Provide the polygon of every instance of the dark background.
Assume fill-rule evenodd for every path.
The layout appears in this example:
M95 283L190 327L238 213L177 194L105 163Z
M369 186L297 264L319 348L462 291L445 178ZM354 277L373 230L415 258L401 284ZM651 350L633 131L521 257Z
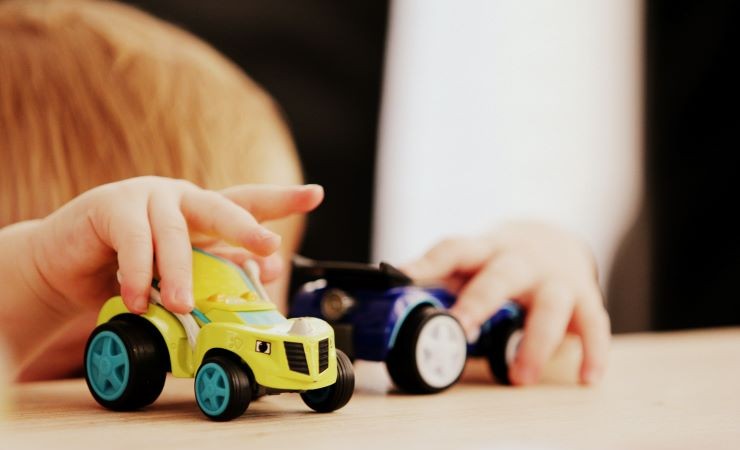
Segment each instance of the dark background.
M738 152L740 148L740 44L740 3L731 1L709 1L662 0L646 2L646 137L647 207L651 209L653 221L651 229L653 261L652 304L652 328L669 329L715 325L740 324L740 217L736 211L740 182Z
M736 67L739 56L740 5L731 1L646 0L645 4L645 138L646 194L643 213L622 247L615 267L620 270L609 289L614 330L671 329L740 323L740 297L737 289L740 279L740 220L734 210L738 199L740 134L740 73ZM338 0L306 1L262 0L204 2L199 0L163 0L132 3L196 33L239 64L277 99L285 111L303 161L308 182L322 183L328 191L324 205L311 216L302 253L313 258L361 261L369 260L373 176L383 56L388 12L388 1L349 2Z
M375 153L388 5L388 1L294 0L155 0L127 2L184 28L199 36L238 64L274 97L283 109L300 153L307 182L322 184L326 190L325 202L309 218L306 236L301 253L311 258L356 261L368 261L370 257L370 233L372 222L373 182L375 171Z

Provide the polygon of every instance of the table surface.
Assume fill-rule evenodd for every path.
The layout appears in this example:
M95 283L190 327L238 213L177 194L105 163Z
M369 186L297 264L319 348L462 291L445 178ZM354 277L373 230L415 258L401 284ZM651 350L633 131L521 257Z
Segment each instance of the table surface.
M517 449L628 448L740 448L740 328L674 333L615 336L610 355L610 368L604 381L596 387L581 387L571 381L572 356L561 357L561 371L550 370L550 382L526 389L493 385L478 364L472 368L474 378L437 395L413 396L383 392L384 381L377 374L383 367L370 364L358 367L358 389L349 405L333 414L311 413L295 394L266 397L252 403L243 417L227 423L215 423L204 419L194 402L191 380L169 378L161 398L146 410L133 413L117 413L104 410L93 401L82 379L26 384L15 387L15 405L0 426L0 448L129 448L309 448L513 448Z

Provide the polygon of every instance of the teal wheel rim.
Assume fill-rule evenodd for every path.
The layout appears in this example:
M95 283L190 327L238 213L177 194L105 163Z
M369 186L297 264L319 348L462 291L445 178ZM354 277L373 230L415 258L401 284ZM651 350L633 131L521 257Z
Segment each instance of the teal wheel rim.
M91 387L98 396L107 401L114 401L121 397L129 382L130 370L130 362L126 347L120 337L112 331L102 331L95 336L89 346L86 359L86 369L87 377Z
M223 413L228 406L230 395L228 376L225 370L217 363L212 362L204 365L198 370L195 381L195 390L197 403L204 413L210 416L217 416Z

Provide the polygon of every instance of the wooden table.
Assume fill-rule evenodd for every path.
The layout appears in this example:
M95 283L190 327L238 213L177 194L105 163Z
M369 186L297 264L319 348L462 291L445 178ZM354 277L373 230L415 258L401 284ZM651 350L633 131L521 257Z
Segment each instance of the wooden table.
M133 413L113 413L96 406L82 380L26 384L15 389L16 406L1 429L0 448L93 448L104 449L185 448L251 449L258 448L290 449L337 448L430 448L571 449L575 448L654 449L740 448L740 328L694 332L616 336L611 353L611 365L605 381L594 389L567 383L547 384L525 389L495 386L480 374L442 394L427 396L409 396L379 392L376 366L366 365L358 370L360 388L346 409L323 415L310 412L295 395L274 396L255 401L243 417L228 423L216 423L205 420L194 403L191 380L169 379L161 398L145 411Z

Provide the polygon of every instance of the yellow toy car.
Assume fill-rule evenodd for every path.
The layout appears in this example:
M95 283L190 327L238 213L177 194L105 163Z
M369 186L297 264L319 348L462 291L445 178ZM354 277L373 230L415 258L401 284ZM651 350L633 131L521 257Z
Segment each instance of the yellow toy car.
M240 416L247 408L252 398L266 394L297 392L308 406L317 412L331 412L344 406L351 398L354 388L354 375L350 359L335 347L333 330L325 321L313 318L286 319L267 298L256 271L242 269L230 262L199 250L193 250L193 283L195 308L190 315L173 314L160 305L157 279L153 283L148 311L142 315L130 314L119 296L109 299L99 312L98 325L87 342L84 359L85 378L90 391L99 404L113 410L134 410L153 403L161 393L168 370L176 377L195 377L195 399L201 411L210 419L224 421Z

